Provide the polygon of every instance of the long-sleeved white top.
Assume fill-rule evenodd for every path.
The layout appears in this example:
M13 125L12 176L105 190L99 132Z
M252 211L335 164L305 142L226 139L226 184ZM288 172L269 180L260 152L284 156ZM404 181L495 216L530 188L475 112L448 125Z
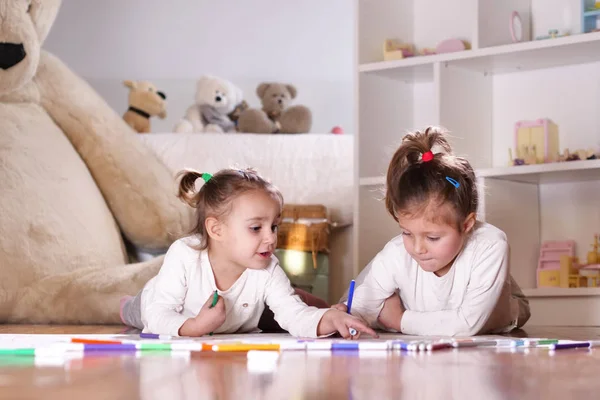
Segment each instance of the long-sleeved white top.
M277 258L273 255L270 265L262 270L246 269L238 279L229 289L222 291L217 289L207 251L198 251L187 245L199 243L195 237L188 237L175 241L167 251L163 264L158 274L145 285L141 298L141 316L145 332L178 336L180 328L187 319L196 317L204 303L211 297L216 289L225 302L226 320L214 333L238 333L258 331L258 323L266 303L273 312L275 320L293 336L306 337L316 337L318 324L327 309L320 309L306 305L295 292L285 273L279 265Z
M371 326L381 328L377 320L385 300L397 291L406 310L401 320L401 333L418 335L471 336L479 333L506 332L517 326L519 307L517 299L511 293L512 288L509 272L509 246L504 232L489 224L478 222L448 273L440 277L431 272L424 271L404 248L402 235L393 238L373 259L357 278L351 313L363 317Z

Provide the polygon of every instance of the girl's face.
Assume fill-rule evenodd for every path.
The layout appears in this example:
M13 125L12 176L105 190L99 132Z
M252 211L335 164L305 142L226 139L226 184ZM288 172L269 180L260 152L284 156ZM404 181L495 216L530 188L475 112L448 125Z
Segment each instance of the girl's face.
M475 214L470 214L463 223L463 233L459 232L456 226L452 226L442 222L433 222L430 218L426 218L427 213L423 213L426 215L420 215L415 217L407 216L398 216L400 228L402 229L403 241L405 247L407 251L418 263L423 270L434 273L438 276L444 276L450 269L454 260L463 247L468 233L471 231L475 222ZM436 212L449 211L442 208Z
M277 230L281 214L280 203L269 194L262 190L252 190L241 195L232 202L231 212L225 217L222 227L222 242L227 250L229 259L242 268L263 269L270 265L272 255L276 247L277 241Z

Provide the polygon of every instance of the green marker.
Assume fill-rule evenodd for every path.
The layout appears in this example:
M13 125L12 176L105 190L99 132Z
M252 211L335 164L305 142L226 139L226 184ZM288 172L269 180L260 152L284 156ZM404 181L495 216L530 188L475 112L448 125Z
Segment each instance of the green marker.
M218 294L216 289L214 292L213 299L212 303L211 308L215 307L218 301Z
M211 308L215 307L218 301L218 294L217 290L215 290L213 296L213 300L210 308ZM213 334L213 332L211 332L210 331L209 336L212 336Z
M167 343L143 343L138 346L137 346L139 350L146 351L168 351L172 350L172 348L171 344Z

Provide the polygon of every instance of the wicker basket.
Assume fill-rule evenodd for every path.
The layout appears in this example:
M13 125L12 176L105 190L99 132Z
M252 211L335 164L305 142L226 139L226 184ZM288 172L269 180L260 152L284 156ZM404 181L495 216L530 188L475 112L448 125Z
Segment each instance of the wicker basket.
M313 267L317 269L317 252L329 253L329 243L330 223L327 214L327 210L325 206L321 205L298 205L290 204L284 206L282 214L282 221L278 230L278 248L311 252L313 260Z

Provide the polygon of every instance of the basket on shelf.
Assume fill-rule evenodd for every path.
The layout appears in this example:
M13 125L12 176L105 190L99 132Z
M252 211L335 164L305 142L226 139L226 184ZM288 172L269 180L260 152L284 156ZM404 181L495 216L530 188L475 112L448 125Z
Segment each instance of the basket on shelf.
M289 204L284 206L282 213L282 220L279 226L278 233L278 244L277 248L310 252L312 253L313 267L317 269L317 252L329 254L329 245L330 223L327 213L326 207L322 205L299 205Z

